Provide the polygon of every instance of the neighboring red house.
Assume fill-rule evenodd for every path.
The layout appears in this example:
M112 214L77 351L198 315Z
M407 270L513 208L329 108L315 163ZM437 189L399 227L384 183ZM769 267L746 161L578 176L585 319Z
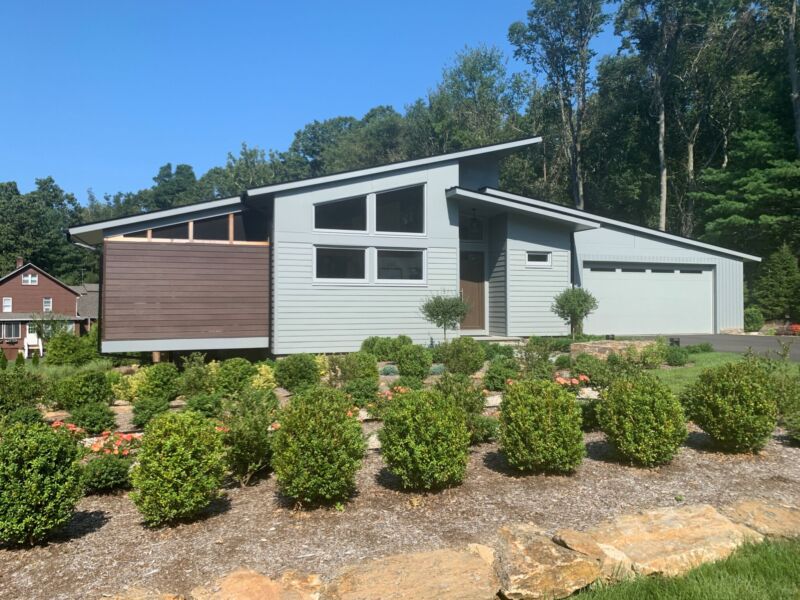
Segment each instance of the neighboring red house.
M0 278L0 346L8 359L13 361L21 351L27 358L37 351L41 355L44 351L43 343L30 325L32 320L43 316L57 318L67 321L74 332L79 335L98 315L81 315L78 305L91 306L92 302L87 298L81 298L91 294L90 290L68 286L31 263L25 263L22 258L18 258L15 270Z

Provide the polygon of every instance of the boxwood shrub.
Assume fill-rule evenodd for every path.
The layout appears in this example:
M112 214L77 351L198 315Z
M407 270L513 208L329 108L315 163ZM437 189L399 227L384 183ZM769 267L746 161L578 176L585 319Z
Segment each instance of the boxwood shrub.
M246 359L240 357L236 357L222 361L217 369L214 384L214 390L223 397L230 397L234 396L250 385L252 379L257 372L256 366Z
M215 418L219 417L222 410L223 400L223 395L219 392L200 392L188 397L186 401L186 408L192 410L210 418Z
M390 471L399 478L403 487L408 489L427 490L437 489L458 484L463 480L468 460L470 436L466 424L464 411L449 397L437 391L416 391L396 396L388 406L383 416L384 426L379 432L382 455Z
M133 409L133 421L136 426L143 427L155 416L165 412L169 409L169 404L178 395L179 375L177 368L173 363L161 362L149 366L143 369L144 374L140 375L141 379L137 383L136 396Z
M394 346L393 339L389 337L384 337L372 336L364 339L360 347L360 351L368 353L376 357L377 360L382 361L388 361L392 360L394 352Z
M30 425L44 422L41 412L35 406L21 406L4 415L0 412L0 428L8 427L18 423Z
M494 391L501 391L505 389L506 383L509 379L513 380L518 378L520 372L518 363L515 359L499 356L490 362L483 380L486 389Z
M149 423L143 435L137 463L132 469L131 480L134 490L131 494L131 498L148 524L156 525L194 518L219 496L226 465L222 435L211 421L193 411L177 413L166 413L155 418Z
M54 530L68 523L72 517L75 506L82 494L83 489L78 461L79 455L77 444L69 434L54 430L46 424L23 425L16 424L4 430L0 436L0 540L18 544L32 544L43 540Z
M576 402L573 394L551 381L539 380L523 380L508 387L501 402L500 425L500 446L510 466L519 471L530 472L568 473L574 471L581 463L585 454L581 424L581 411Z
M596 412L600 427L605 433L609 441L623 458L635 464L650 467L670 462L687 436L684 411L678 399L661 380L651 375L643 373L636 377L623 376L615 380L603 392L602 400L597 404Z
M43 382L39 376L24 369L10 368L0 371L0 415L7 414L19 408L26 407L32 407L45 390ZM4 356L1 350L0 355Z
M485 359L485 352L483 346L471 337L466 336L462 336L449 342L446 346L444 351L443 362L449 372L467 375L471 375L477 371L483 366Z
M360 466L365 450L365 443L360 424L350 403L343 391L325 386L319 386L306 389L295 395L278 416L279 427L273 435L273 451L272 464L279 488L284 495L304 504L328 503L343 500L350 496L355 489L355 476Z
M689 351L685 348L678 346L667 346L665 353L665 361L668 366L683 366L687 364L689 360Z
M369 380L373 381L377 384L379 375L377 368L377 359L375 355L364 351L360 351L347 354L335 355L329 357L329 364L331 383L342 385L359 380Z
M112 391L110 382L103 372L92 371L80 373L66 377L54 383L50 399L52 403L71 412L80 406L87 404L109 404L112 397Z
M424 379L428 374L432 364L431 354L427 349L417 345L405 345L398 351L397 360L397 365L401 375Z
M491 361L499 357L509 358L511 359L515 358L515 352L513 346L482 341L478 343L484 348L485 359Z
M82 477L86 493L93 494L105 493L130 488L130 469L133 462L131 458L110 454L101 454L89 460L83 468Z
M765 446L775 428L778 409L769 371L757 358L748 358L738 362L725 364L703 372L696 381L685 390L682 399L692 420L711 437L720 448L733 452L757 452Z
M221 420L224 426L224 440L227 451L228 467L233 477L243 486L248 484L252 477L269 466L271 457L271 446L272 424L276 421L278 410L278 403L273 390L244 389L241 393L225 402Z
M370 403L376 400L379 389L379 384L376 378L364 378L350 381L343 386L342 390L344 391L351 403L360 408L364 407Z
M407 388L413 390L420 390L426 387L422 378L411 376L401 376L391 383L391 389L398 388Z
M83 429L90 435L97 435L105 431L113 431L116 427L116 422L114 414L106 403L95 402L81 404L72 410L68 421Z
M485 398L481 389L475 386L469 376L449 373L445 373L435 385L435 389L451 400L464 411L466 424L470 434L470 443L475 444L486 442L496 438L498 427L498 419L482 414L485 407Z
M275 368L275 377L278 385L292 392L296 392L301 390L306 387L317 385L320 380L320 376L317 364L313 355L305 353L296 354L290 355L277 362Z

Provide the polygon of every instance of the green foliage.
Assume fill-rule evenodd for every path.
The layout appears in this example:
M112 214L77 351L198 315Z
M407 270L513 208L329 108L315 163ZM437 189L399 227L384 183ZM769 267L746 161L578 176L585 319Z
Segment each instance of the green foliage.
M21 406L4 415L0 413L0 429L19 423L27 425L32 425L44 422L41 412L35 406Z
M278 385L292 392L297 392L307 387L318 385L320 378L318 367L313 355L302 353L288 356L277 362L275 368L275 377Z
M399 374L399 370L396 365L388 364L383 367L380 372L380 375L387 376L394 376Z
M19 352L16 357L15 362L15 368L22 369L23 369L25 365L25 361L24 357L21 352Z
M80 366L99 358L98 345L98 327L94 324L87 334L81 337L77 336L70 330L61 327L59 332L50 337L46 335L40 336L46 339L45 363L49 365L65 365ZM54 323L46 323L39 326L51 331L54 327Z
M345 394L333 388L318 386L299 391L279 414L279 427L273 435L273 453L272 464L281 492L287 496L305 504L327 503L346 499L355 489L355 475L360 466L365 450L365 444L359 423Z
M39 353L35 351L34 352L31 358L31 365L34 367L38 367L38 366L40 362Z
M487 390L500 391L505 389L506 383L509 379L513 380L519 378L519 366L516 359L499 356L491 361L484 377L484 384Z
M685 390L682 399L690 418L709 435L723 449L734 452L757 452L766 444L776 424L777 414L777 404L768 370L760 360L753 358L748 358L739 362L726 364L703 372L695 383Z
M24 369L11 368L13 369L0 370L0 415L8 413L18 408L34 405L43 392L44 388L41 377Z
M408 336L404 335L400 335L392 339L391 346L391 352L389 360L396 361L398 360L399 353L404 347L413 345L413 340Z
M747 332L756 332L761 330L765 323L765 320L761 309L756 306L750 306L744 310L744 330Z
M678 346L668 346L665 351L665 361L667 365L675 367L686 365L689 360L689 351L685 348Z
M551 309L556 315L570 325L571 334L573 336L582 334L583 322L587 316L597 309L598 305L597 301L591 293L584 289L574 287L565 289L555 297Z
M143 373L137 387L133 410L133 422L138 427L144 427L156 416L168 411L170 402L177 396L179 379L178 371L173 363L161 362L142 369Z
M556 357L554 361L554 365L556 369L561 370L570 369L572 366L572 360L571 355L567 354L561 354Z
M377 362L376 355L363 351L346 354L329 356L330 379L332 384L345 384L361 380L373 381L377 384L378 379Z
M209 418L215 418L219 417L222 411L223 397L221 393L217 392L200 392L188 397L186 403L186 408L199 413Z
M598 399L582 398L578 398L576 402L581 411L581 427L584 432L589 432L597 430L600 428L597 415L597 410L600 403Z
M470 337L466 336L462 336L453 340L447 344L444 354L443 361L448 371L455 373L467 375L471 375L477 371L483 366L485 358L485 353L483 348L477 341Z
M444 339L447 340L447 329L452 330L462 322L469 312L469 305L459 296L449 296L437 295L429 298L423 303L420 310L425 319L432 324L438 327L442 328Z
M515 352L513 346L482 341L478 343L483 347L485 355L485 359L492 362L495 358L502 357L511 359L515 358Z
M413 376L403 375L398 378L391 384L391 388L408 388L412 390L422 390L425 386L423 379Z
M688 345L684 347L690 354L709 353L714 351L713 344L706 342L701 344Z
M360 351L365 352L374 356L380 361L388 361L393 360L395 350L395 346L393 338L385 337L372 336L365 339L361 344Z
M90 372L81 372L58 381L53 384L48 392L48 402L72 412L81 406L88 404L109 404L112 398L112 391L111 386L104 373L94 371Z
M470 434L470 444L475 444L487 442L495 438L497 433L497 420L483 415L483 411L485 407L485 399L481 389L475 386L468 376L449 373L445 373L435 385L435 389L453 402L464 411L467 428Z
M458 484L463 480L468 460L470 435L465 422L465 413L452 399L437 391L416 391L396 396L384 413L384 425L379 434L382 455L390 471L399 478L404 488L422 490L438 489Z
M225 397L232 397L240 393L250 385L252 379L257 371L256 366L246 359L239 357L225 360L221 362L215 376L214 381L215 391Z
M245 389L242 393L226 401L222 419L224 426L224 440L227 451L228 467L232 475L242 486L247 485L253 476L268 467L271 459L271 445L272 425L276 420L278 412L278 403L273 391L251 390Z
M111 431L116 429L116 422L114 413L110 409L108 404L103 402L87 402L79 405L70 411L70 417L68 421L83 429L90 435L97 435L105 431Z
M8 365L8 360L5 354L5 352L0 352L0 370L5 371Z
M551 380L555 369L554 365L550 360L550 356L554 350L554 342L547 338L540 338L531 336L521 350L520 354L522 375L526 378L531 379L540 379Z
M581 463L585 454L581 424L581 411L571 393L553 382L538 380L524 380L508 387L501 403L500 426L500 446L509 464L516 470L567 473L574 471Z
M663 339L658 339L655 343L644 347L641 351L637 353L631 349L629 352L631 360L637 361L642 368L647 369L656 369L666 362L666 356L668 347Z
M68 523L72 517L75 506L83 492L78 460L78 448L73 438L44 424L29 425L17 424L4 430L0 436L0 540L20 544L32 544L43 540L54 530Z
M131 482L134 489L130 496L148 525L159 525L195 517L208 507L211 502L219 496L225 469L225 450L220 432L216 431L214 424L198 413L188 411L180 413L165 413L152 420L145 430L136 464L131 473Z
M345 384L342 389L352 403L356 406L362 408L375 401L379 390L379 385L377 380L372 378L367 378L363 379L355 379Z
M398 351L397 364L399 371L402 376L408 376L423 379L427 376L431 367L432 363L431 353L426 349L420 346L414 345L405 345Z
M767 258L761 266L753 290L753 295L764 316L769 319L784 319L787 315L800 316L797 311L800 306L800 270L797 259L788 244L784 243L781 247Z
M194 352L186 356L182 356L182 371L180 375L179 388L179 393L188 398L200 394L208 393L213 391L215 386L215 378L213 373L206 363L206 356L198 352Z
M686 419L680 402L664 383L651 375L642 374L637 377L622 377L615 379L603 393L603 398L597 407L598 422L610 442L623 458L637 464L650 467L670 462L687 436Z
M130 488L130 470L133 462L131 458L110 454L101 454L90 459L82 469L82 479L86 493L91 494L96 494L112 492L118 490Z

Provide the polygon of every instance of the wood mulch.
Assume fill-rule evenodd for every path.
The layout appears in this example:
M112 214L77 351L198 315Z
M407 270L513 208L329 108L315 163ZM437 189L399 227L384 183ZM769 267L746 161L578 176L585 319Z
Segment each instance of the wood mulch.
M563 527L584 527L613 516L647 508L673 506L679 503L709 503L720 506L748 496L800 507L800 448L790 445L780 431L759 456L734 456L711 451L706 435L694 429L673 464L651 471L618 463L601 433L586 434L588 457L574 476L518 476L508 471L495 443L473 448L465 484L436 494L420 495L398 491L395 479L387 473L378 452L370 451L358 476L358 494L340 512L333 508L297 511L277 493L274 478L269 477L246 489L231 488L204 520L169 528L149 529L143 526L135 508L125 494L84 498L72 523L50 544L29 548L0 547L0 597L40 599L98 598L134 587L184 594L241 566L274 576L288 569L317 573L328 579L345 565L373 557L479 542L492 545L497 527L508 522L532 521L551 531Z

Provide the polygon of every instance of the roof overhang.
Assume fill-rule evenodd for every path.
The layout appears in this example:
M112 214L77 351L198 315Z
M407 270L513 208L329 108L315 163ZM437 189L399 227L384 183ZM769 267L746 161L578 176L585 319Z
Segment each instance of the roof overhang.
M746 261L761 262L761 257L751 255L661 231L641 226L635 225L589 213L584 211L540 200L533 199L491 188L484 188L480 190L485 194L495 198L525 203L540 208L545 208L561 214L579 217L620 229L630 230L644 235L667 240L677 244L695 247L703 250L729 256Z
M447 199L453 199L468 203L472 202L479 203L484 203L503 210L525 214L566 226L574 231L581 231L600 228L599 224L578 216L562 214L547 207L537 207L523 201L500 198L481 192L456 187L446 190Z

